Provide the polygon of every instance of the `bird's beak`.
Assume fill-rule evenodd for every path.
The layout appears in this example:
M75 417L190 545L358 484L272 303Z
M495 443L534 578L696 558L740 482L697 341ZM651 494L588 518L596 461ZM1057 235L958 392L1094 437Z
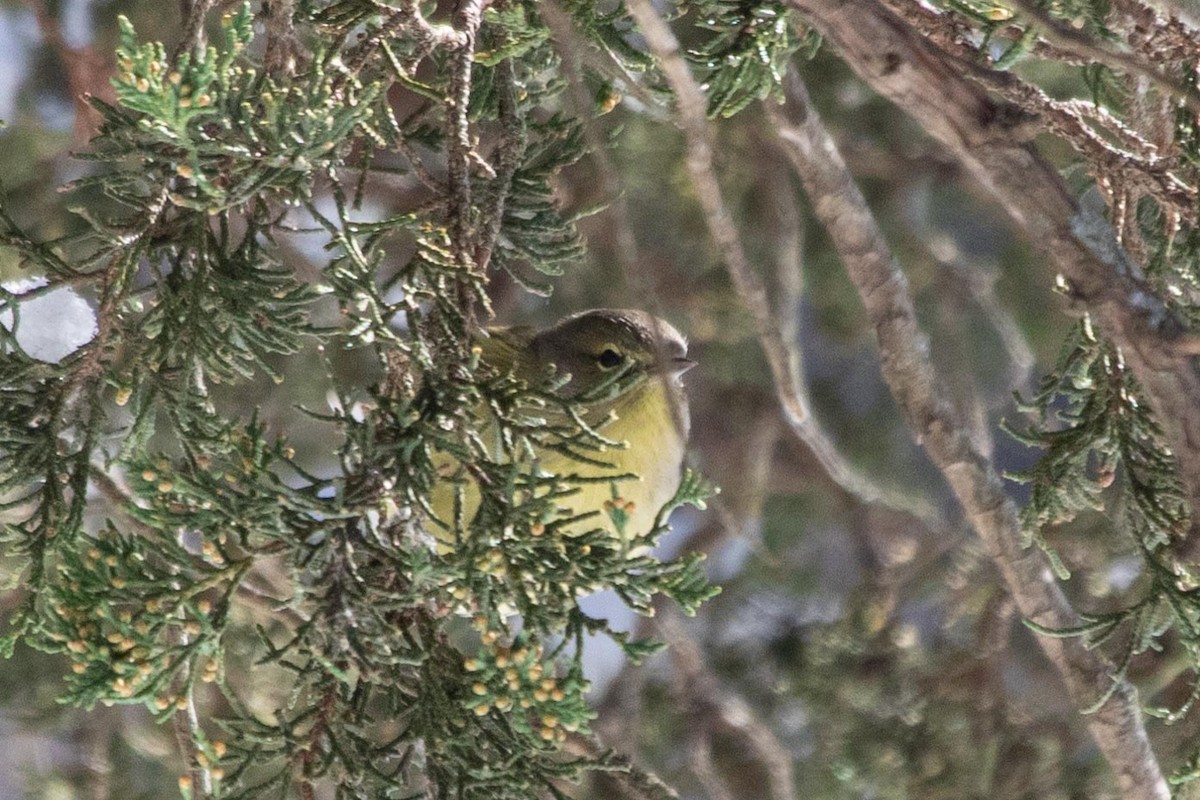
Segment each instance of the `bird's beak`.
M696 361L686 358L674 358L669 361L667 370L674 378L682 375L697 365Z

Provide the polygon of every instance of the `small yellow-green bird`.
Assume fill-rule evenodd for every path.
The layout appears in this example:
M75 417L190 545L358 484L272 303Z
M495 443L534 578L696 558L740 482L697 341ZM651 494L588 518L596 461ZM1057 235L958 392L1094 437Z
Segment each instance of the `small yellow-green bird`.
M639 310L595 309L574 314L541 331L526 327L491 328L479 342L481 362L499 374L508 374L532 384L545 379L551 373L568 379L557 392L565 399L587 398L620 374L623 390L612 393L599 392L601 400L582 403L584 421L608 439L624 444L590 456L612 465L608 468L578 460L557 451L539 452L530 468L543 474L591 478L635 473L640 479L617 482L618 499L614 501L611 481L588 482L562 501L561 518L596 511L601 513L559 529L567 535L605 526L618 533L607 512L614 502L627 513L626 536L646 533L679 486L690 422L681 376L696 363L687 358L687 344L680 332L666 321ZM472 480L464 476L458 461L446 452L435 452L434 463L442 478L434 487L430 501L435 515L429 528L445 550L454 543L454 498L461 485L462 515L467 531L479 505L479 491ZM553 424L567 420L555 418L552 408L544 412Z

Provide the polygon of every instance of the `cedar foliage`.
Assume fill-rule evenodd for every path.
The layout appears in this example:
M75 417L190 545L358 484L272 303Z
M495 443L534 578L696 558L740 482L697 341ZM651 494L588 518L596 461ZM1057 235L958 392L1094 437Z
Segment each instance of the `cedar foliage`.
M666 564L642 553L665 529L666 513L683 502L701 505L709 487L690 474L652 531L630 531L623 547L598 525L591 533L563 538L553 507L579 484L575 477L530 475L521 454L552 447L604 464L603 448L621 446L583 424L576 405L557 398L554 375L534 387L481 368L470 339L487 312L485 267L508 272L537 292L581 251L575 225L553 202L550 179L583 153L577 121L546 109L563 87L552 75L556 58L528 3L487 10L473 50L449 48L455 29L382 4L349 0L303 9L295 69L274 74L257 62L249 3L221 16L210 44L169 52L122 20L115 103L94 102L104 121L86 156L97 168L69 189L88 201L81 231L64 240L37 242L6 215L1 240L54 286L88 287L98 298L98 330L92 341L56 364L41 363L21 349L15 325L0 329L0 381L4 394L0 457L7 555L20 560L23 597L2 647L9 654L17 641L71 658L65 702L140 704L163 720L185 714L204 684L215 686L221 711L187 726L201 791L222 797L267 797L334 784L339 797L407 796L423 787L438 797L515 798L559 790L555 781L613 765L610 756L572 757L562 750L568 734L586 734L590 718L580 664L585 633L608 632L636 659L653 650L580 611L579 593L609 587L644 614L660 592L690 612L711 593L694 554ZM306 411L339 439L336 475L310 475L281 434L230 412L217 395L260 374L282 381L279 360L315 348L331 360L350 350L374 359L373 383L331 382L334 412ZM435 444L484 487L477 519L446 520L459 540L452 553L436 554L424 529L435 472ZM438 160L467 168L430 181L428 208L372 219L360 202L361 183L378 173L421 171ZM328 260L318 279L306 281L283 265L277 238L305 217L323 233ZM249 628L235 607L255 598L254 572L267 562L286 579L278 613ZM251 709L227 674L250 664L280 676L274 709ZM118 497L121 513L88 523L93 479ZM407 118L397 119L386 98L397 85L421 99ZM475 135L497 139L492 166L466 147ZM315 323L313 310L328 297L337 305L336 324ZM542 411L552 407L577 425L551 425ZM23 295L5 291L2 308L18 312ZM470 72L466 106L459 103L463 64Z

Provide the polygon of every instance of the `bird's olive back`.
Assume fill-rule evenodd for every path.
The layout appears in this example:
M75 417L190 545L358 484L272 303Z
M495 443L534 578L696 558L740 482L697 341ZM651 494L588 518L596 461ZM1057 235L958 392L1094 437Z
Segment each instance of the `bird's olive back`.
M661 370L664 365L686 357L687 345L682 335L670 324L643 311L631 310L600 309L578 313L537 334L532 343L539 363L553 363L559 371L569 373L572 377L567 389L574 394L598 385L616 372L626 368L636 371L653 372Z

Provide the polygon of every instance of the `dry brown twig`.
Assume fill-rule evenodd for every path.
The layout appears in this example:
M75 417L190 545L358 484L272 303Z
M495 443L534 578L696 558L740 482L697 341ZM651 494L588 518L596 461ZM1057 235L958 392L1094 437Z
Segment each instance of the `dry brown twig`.
M1074 53L1082 59L1101 63L1123 72L1144 77L1161 90L1178 98L1196 113L1200 113L1200 97L1194 89L1156 67L1156 61L1144 61L1139 53L1119 50L1108 43L1097 40L1054 17L1032 0L1006 0L1037 25L1040 34L1058 47Z

